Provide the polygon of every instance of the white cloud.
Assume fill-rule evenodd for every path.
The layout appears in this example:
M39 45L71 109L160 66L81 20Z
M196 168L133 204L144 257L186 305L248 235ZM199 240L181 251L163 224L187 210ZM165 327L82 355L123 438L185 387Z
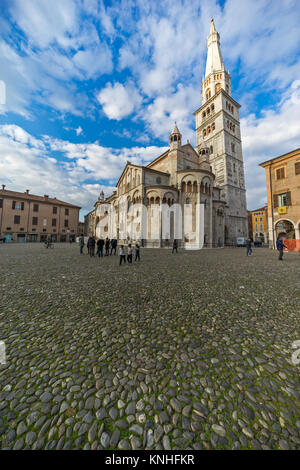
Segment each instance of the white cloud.
M75 131L76 131L76 135L78 136L82 134L83 132L83 130L80 125Z
M109 119L121 120L123 118L131 114L140 106L142 99L138 92L131 83L124 85L118 82L113 84L107 83L105 87L98 93L97 98L102 107L103 111Z
M91 209L102 188L108 196L114 189L113 182L118 179L127 161L140 165L145 165L165 151L165 147L139 147L116 149L103 147L96 143L82 144L77 144L52 138L46 135L39 139L32 136L21 127L14 125L1 125L0 130L0 182L7 185L7 189L15 190L23 192L28 188L33 193L42 195L46 193L59 199L79 205L86 211ZM60 161L52 155L54 151L60 153Z
M251 210L266 203L266 187L265 170L258 165L264 161L276 157L300 147L300 123L299 119L300 111L300 80L293 83L276 109L271 109L263 111L261 117L257 118L252 114L241 120L242 140L244 155L247 192L247 198L248 206Z

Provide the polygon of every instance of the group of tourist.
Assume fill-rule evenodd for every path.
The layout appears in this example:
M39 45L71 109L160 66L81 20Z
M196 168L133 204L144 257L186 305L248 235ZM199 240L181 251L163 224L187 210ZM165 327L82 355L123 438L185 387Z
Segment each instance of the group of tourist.
M117 255L117 238L109 239L108 237L104 240L103 238L99 238L96 240L95 236L90 236L87 241L87 246L88 254L91 258L95 256L95 249L97 245L96 256L101 257L106 256ZM127 250L127 254L124 245L121 245L119 250L120 260L120 266L123 262L126 263L126 257L128 263L132 263L133 250L132 246L129 242ZM136 243L135 248L135 261L140 261L140 247L138 243ZM83 254L83 250L85 243L83 234L79 239L80 254ZM105 248L105 255L102 254Z

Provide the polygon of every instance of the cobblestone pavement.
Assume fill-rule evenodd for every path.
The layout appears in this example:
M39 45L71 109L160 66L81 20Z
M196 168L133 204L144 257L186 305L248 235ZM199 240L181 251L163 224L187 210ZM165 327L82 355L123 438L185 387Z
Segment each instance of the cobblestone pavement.
M6 343L7 364L0 366L0 445L2 449L287 449L300 449L300 366L292 363L293 342L300 339L300 288L300 255L285 254L283 262L278 261L276 252L265 249L255 249L252 257L245 257L245 249L203 250L199 252L181 252L173 255L167 250L142 250L140 264L118 266L118 257L98 259L80 255L78 246L58 245L52 250L47 250L41 245L0 245L1 280L0 293L0 339Z

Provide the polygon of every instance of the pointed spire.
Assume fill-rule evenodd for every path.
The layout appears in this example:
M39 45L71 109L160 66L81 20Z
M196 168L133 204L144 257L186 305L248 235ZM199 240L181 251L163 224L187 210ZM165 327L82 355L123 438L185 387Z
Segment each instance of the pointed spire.
M224 64L221 52L220 45L220 37L218 32L216 31L213 18L211 19L210 28L210 33L207 40L207 59L205 77L212 73L216 71L224 70Z
M173 134L180 134L180 132L177 126L176 121L175 122L174 127L172 133Z
M215 28L214 20L215 19L211 18L210 30L210 34L215 33L217 32Z

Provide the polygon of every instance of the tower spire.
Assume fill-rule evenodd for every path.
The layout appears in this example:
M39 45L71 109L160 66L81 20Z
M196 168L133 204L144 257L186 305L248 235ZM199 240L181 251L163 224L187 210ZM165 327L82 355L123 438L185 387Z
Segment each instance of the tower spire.
M207 57L205 77L207 78L208 75L216 71L224 70L225 69L220 46L220 34L216 31L213 18L212 17L210 25L210 33L207 40Z

